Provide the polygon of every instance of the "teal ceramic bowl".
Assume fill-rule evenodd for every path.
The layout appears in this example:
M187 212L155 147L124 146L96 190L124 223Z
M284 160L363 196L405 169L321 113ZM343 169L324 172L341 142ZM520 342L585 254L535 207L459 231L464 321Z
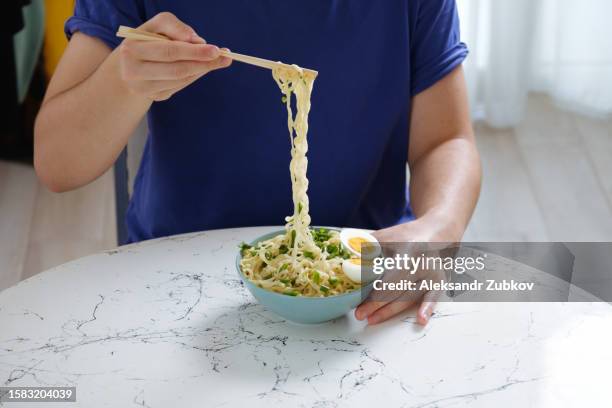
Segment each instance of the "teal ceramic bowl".
M313 324L326 322L343 316L350 311L358 306L362 300L362 296L367 296L372 288L371 284L359 290L340 295L319 298L303 297L294 297L276 293L259 287L251 282L242 272L240 266L241 255L239 250L236 259L236 269L244 284L256 299L265 307L286 319L297 323L308 324ZM249 244L253 245L284 233L284 229L261 236Z

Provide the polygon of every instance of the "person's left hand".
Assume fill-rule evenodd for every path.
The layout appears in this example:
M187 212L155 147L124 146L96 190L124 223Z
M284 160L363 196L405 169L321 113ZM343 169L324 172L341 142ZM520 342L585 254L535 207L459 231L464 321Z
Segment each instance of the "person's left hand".
M415 297L413 293L402 296L402 301L385 300L379 301L366 300L355 310L355 317L359 320L366 320L372 325L383 322L419 303L416 319L418 324L426 325L434 311L438 296L438 292L427 292ZM461 234L444 227L444 223L423 218L407 223L374 232L373 234L381 244L388 243L406 243L413 242L417 243L440 242L449 243L458 242L461 238Z

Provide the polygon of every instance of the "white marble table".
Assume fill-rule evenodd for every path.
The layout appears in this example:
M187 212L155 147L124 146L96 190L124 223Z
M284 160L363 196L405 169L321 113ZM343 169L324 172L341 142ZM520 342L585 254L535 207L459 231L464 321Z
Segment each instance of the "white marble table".
M238 243L270 231L271 227L205 232L152 241L84 258L47 271L0 293L0 386L77 386L77 402L64 406L93 407L350 407L373 406L396 407L612 407L608 394L612 351L612 307L606 303L442 304L428 327L420 329L409 314L372 328L349 317L318 326L301 326L284 321L261 307L242 286L233 265ZM10 406L27 407L26 402Z

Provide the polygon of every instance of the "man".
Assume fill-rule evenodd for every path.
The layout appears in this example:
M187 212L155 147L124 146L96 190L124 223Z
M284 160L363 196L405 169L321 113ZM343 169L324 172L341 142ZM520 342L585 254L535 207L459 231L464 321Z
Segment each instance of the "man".
M219 56L219 46L228 46L239 52L312 68L320 71L313 94L309 136L310 210L315 224L372 228L380 241L459 241L475 207L480 185L480 166L472 131L461 64L468 52L459 39L459 24L454 0L321 0L301 1L247 0L193 2L186 0L77 0L75 15L65 24L70 43L52 81L37 121L35 163L39 177L53 191L71 190L93 181L111 167L141 119L148 114L150 132L126 220L131 242L190 231L252 225L278 225L291 210L291 189L288 175L289 145L286 135L286 111L269 71L237 63ZM369 302L357 308L356 317L375 325L409 307L406 303ZM114 34L120 24L170 36L172 42L121 41ZM425 296L418 311L418 320L425 325L435 302ZM410 205L406 193L405 162L411 168Z

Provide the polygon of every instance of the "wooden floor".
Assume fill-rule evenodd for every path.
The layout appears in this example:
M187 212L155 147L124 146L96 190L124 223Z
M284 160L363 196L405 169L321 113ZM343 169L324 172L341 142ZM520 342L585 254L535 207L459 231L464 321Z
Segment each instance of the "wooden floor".
M612 241L612 122L592 119L558 110L544 96L533 96L530 100L528 116L523 124L515 129L495 130L481 124L476 125L478 144L481 151L484 169L483 192L472 223L465 236L466 241ZM112 173L108 173L94 183L78 191L53 195L40 186L31 167L0 161L0 290L41 271L75 258L116 246Z
M598 120L562 111L554 107L546 96L535 95L530 98L527 116L523 124L514 129L496 130L481 124L476 125L477 140L483 163L483 191L472 222L465 236L465 241L612 241L612 120Z

